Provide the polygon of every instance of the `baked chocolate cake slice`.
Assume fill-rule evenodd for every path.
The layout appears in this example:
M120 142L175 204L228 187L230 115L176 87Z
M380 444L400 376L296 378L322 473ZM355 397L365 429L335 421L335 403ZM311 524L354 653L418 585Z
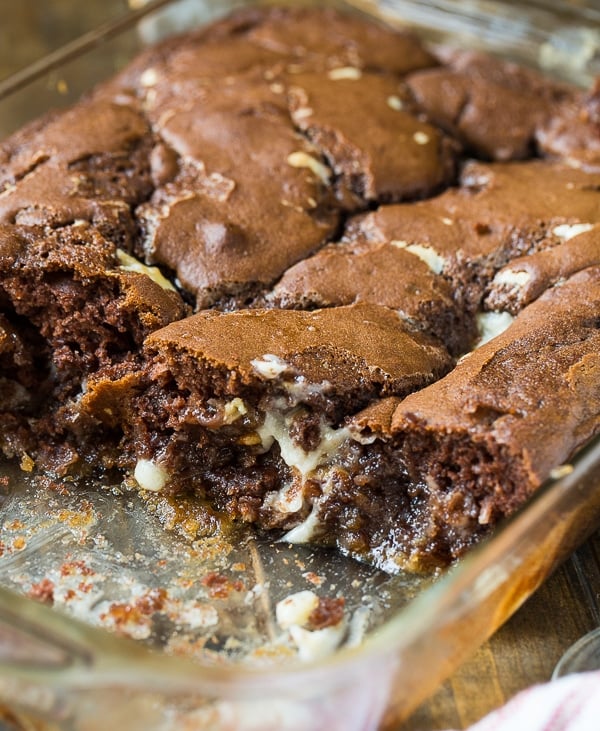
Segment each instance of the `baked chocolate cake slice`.
M600 265L600 225L588 223L558 225L554 230L560 236L562 243L527 256L513 259L496 273L488 288L484 303L488 310L503 311L514 314L541 295L545 290L579 271L595 265Z
M138 362L140 349L148 333L186 315L187 309L180 296L158 270L147 267L108 241L90 223L82 222L58 228L0 225L0 301L2 305L2 389L4 397L0 409L2 451L8 456L22 456L27 452L43 469L63 472L75 462L80 470L86 460L97 460L102 455L101 442L93 438L79 413L79 402L87 378L100 369L130 369Z
M355 207L361 207L360 202L389 202L424 197L439 190L455 179L454 154L458 148L437 128L419 118L418 110L398 78L390 74L374 73L350 66L330 70L326 73L296 73L285 78L293 121L327 160L340 186L358 201Z
M432 251L429 259L427 249L402 245L395 241L360 240L330 244L314 255L288 269L267 298L267 302L279 307L302 308L339 306L361 301L386 306L397 311L417 328L433 334L446 344L453 356L463 353L474 336L475 319L467 317L454 299L454 292L449 280L441 274L442 262Z
M537 72L483 53L453 49L440 49L438 52L443 65L417 71L409 76L407 83L420 107L439 125L455 135L466 146L468 154L487 159L502 161L530 158L535 152L537 139L558 110L572 105L579 95L574 89L550 80Z
M600 174L571 166L567 163L542 160L532 160L525 162L497 163L467 162L463 168L459 186L450 188L438 196L410 204L383 206L371 213L350 222L346 233L349 240L391 241L429 263L430 268L441 273L450 281L458 303L466 316L479 308L487 285L498 270L515 258L560 244L574 232L596 224L600 219Z
M98 231L120 247L129 248L138 232L132 208L146 198L152 190L150 159L152 136L148 120L135 108L109 100L97 99L84 101L65 112L51 114L0 143L0 223L15 224L30 227L41 226L60 227L83 221L91 222Z
M431 337L411 330L397 314L388 308L364 304L306 312L289 310L258 310L223 313L207 310L159 330L145 340L145 363L138 373L114 380L91 378L80 402L81 412L113 429L123 427L120 463L130 468L142 488L168 492L191 491L210 500L231 516L271 527L295 525L306 516L318 471L334 457L338 446L348 437L345 420L373 400L390 395L404 395L431 382L450 369L452 361L445 349Z
M443 564L460 555L500 520L521 506L556 466L563 463L600 428L600 268L594 267L576 274L565 283L554 286L521 313L503 333L463 358L447 376L403 399L389 398L372 404L350 421L351 438L341 445L326 475L322 476L309 517L285 537L290 541L332 541L351 553L366 554L388 570L398 566L418 568Z

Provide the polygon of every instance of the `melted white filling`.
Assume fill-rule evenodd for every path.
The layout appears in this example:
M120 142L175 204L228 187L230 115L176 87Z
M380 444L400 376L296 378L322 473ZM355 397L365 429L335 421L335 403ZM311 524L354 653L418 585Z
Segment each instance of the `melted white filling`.
M305 378L301 377L291 381L287 381L281 384L286 391L293 399L295 403L297 403L310 397L321 394L332 387L329 381L324 381L317 383L308 382Z
M557 226L552 229L552 233L566 241L580 234L591 230L594 228L594 224L590 223L577 223L575 224L562 224Z
M331 490L331 484L329 479L325 479L322 484L322 495L314 500L311 511L305 519L299 524L282 536L281 541L294 544L302 544L307 543L314 539L318 533L322 525L319 513L320 513L321 504L326 500Z
M293 412L287 415L274 411L266 412L264 421L258 431L264 449L268 451L274 442L278 443L282 459L287 465L296 469L304 476L313 471L324 459L338 448L350 435L349 430L344 427L337 429L332 428L324 423L321 424L321 440L317 448L309 452L305 452L301 447L294 443L289 434L289 426L293 417Z
M271 379L275 379L289 368L288 364L284 360L273 354L265 354L260 358L252 360L251 364L255 371L264 378Z
M307 153L302 151L298 151L290 154L287 158L287 163L291 166L297 168L308 168L322 181L324 185L329 185L330 181L330 172L326 165Z
M282 488L276 492L270 493L265 497L264 506L272 509L280 513L289 514L297 513L303 508L304 502L304 496L302 486L298 486L297 483L292 483Z
M281 539L282 542L294 544L304 544L310 542L318 532L322 524L319 515L321 500L316 500L309 515L299 524L287 532Z
M531 274L526 271L518 271L510 269L506 269L497 273L494 279L493 284L507 286L513 289L519 289L528 283L531 278Z
M443 271L446 261L442 256L437 253L434 249L426 245L418 244L409 244L405 241L399 240L394 240L390 243L398 248L402 248L416 256L426 263L432 272L439 274Z
M478 313L477 318L477 324L480 335L480 339L477 343L476 348L480 347L506 330L510 326L514 318L509 312L503 312L491 311Z
M131 255L120 249L117 249L117 257L120 264L120 269L124 271L139 273L147 276L153 281L164 289L171 291L176 291L174 286L165 278L158 267L151 266L147 266Z

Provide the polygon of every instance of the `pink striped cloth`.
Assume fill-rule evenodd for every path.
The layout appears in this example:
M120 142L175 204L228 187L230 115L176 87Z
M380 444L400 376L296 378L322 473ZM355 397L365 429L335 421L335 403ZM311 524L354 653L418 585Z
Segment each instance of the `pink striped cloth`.
M600 731L600 671L569 675L546 684L534 686L521 692L504 706L488 715L469 729L469 731Z

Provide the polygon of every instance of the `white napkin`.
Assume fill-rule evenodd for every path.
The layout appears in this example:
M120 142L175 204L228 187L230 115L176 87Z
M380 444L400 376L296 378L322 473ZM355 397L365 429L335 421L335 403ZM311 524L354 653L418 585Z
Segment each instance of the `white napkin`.
M504 706L493 712L471 727L468 731L600 731L600 671L569 675L545 684L533 686L521 692Z

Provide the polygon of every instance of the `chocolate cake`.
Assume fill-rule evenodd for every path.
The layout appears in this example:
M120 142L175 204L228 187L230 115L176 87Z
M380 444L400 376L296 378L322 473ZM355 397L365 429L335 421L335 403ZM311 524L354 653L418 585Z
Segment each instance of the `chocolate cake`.
M585 92L490 56L454 49L429 49L415 36L358 16L327 9L251 8L150 49L75 106L46 115L0 144L0 446L5 457L69 479L116 470L145 493L190 494L228 520L247 522L290 542L325 543L388 570L430 568L453 560L526 501L556 466L568 460L600 428L600 194L598 89Z

